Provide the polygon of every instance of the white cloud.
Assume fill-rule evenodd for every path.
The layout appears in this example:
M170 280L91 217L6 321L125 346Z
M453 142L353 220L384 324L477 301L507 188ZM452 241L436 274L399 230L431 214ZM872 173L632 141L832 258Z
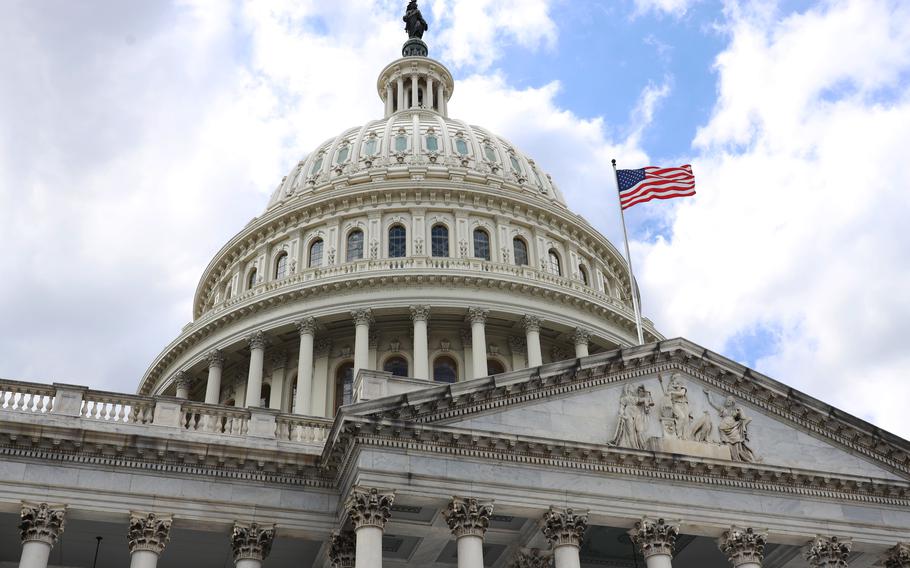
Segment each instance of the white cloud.
M688 9L699 0L635 0L636 13L641 14L652 12L680 16L685 15Z
M757 330L766 334L757 366L778 379L905 436L910 434L903 412L910 393L905 377L910 355L901 340L910 333L910 253L904 233L910 211L910 172L906 167L906 148L910 147L910 90L905 79L910 69L910 14L906 5L880 0L835 1L807 12L781 17L745 9L730 9L730 45L717 59L720 97L711 120L697 133L694 161L699 195L665 210L672 215L672 239L636 246L643 261L640 273L648 308L665 333L689 337L710 347L736 349L736 340Z

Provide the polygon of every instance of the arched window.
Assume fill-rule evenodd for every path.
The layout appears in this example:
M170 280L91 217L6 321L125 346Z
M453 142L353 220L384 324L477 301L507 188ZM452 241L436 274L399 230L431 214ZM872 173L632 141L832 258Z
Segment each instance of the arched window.
M309 259L308 266L312 268L321 266L323 261L323 257L324 241L321 239L317 239L310 245L309 252Z
M269 384L263 384L261 388L260 401L260 408L269 408L270 406L271 388Z
M558 276L562 276L560 259L558 253L554 249L550 249L548 254L549 260L549 269L550 273Z
M489 261L491 259L490 246L490 238L488 233L482 229L475 229L473 234L474 246L474 257Z
M247 278L247 290L251 290L255 287L257 280L257 269L253 267L250 271Z
M383 366L384 372L389 372L398 377L408 377L408 364L407 360L400 356L393 356L386 360Z
M455 383L457 380L457 364L450 356L440 356L435 359L433 365L433 377L434 381L444 383Z
M351 232L347 237L346 260L350 262L357 260L363 259L364 252L363 248L364 244L364 232L358 229Z
M288 259L288 254L285 252L283 252L278 255L276 262L275 269L275 279L281 279L287 275Z
M587 270L584 265L579 265L579 275L584 285L588 286L589 284L589 278Z
M437 224L432 227L431 232L431 239L432 257L449 257L449 230L445 225Z
M528 248L527 244L521 237L515 237L513 240L513 249L514 261L516 265L523 266L529 265Z
M230 284L226 286L224 299L227 300L231 298L232 294L232 288Z
M352 362L346 362L339 366L336 372L335 385L334 408L336 412L340 406L352 403L353 389L353 372L354 366Z
M390 227L388 233L388 254L389 258L401 258L406 256L407 247L406 242L406 228L400 225L395 225Z
M490 376L503 373L505 372L505 367L501 362L496 359L489 358L487 361L487 374Z

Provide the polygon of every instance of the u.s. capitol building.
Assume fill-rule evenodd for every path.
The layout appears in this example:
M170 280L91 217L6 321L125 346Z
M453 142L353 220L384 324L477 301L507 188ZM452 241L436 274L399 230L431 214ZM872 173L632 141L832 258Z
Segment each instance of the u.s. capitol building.
M422 19L412 4L403 56L381 71L377 84L384 117L342 132L305 157L277 186L265 210L224 246L204 270L194 297L193 320L153 361L133 394L101 392L74 385L0 381L0 567L271 568L617 567L682 568L910 567L910 443L684 339L666 339L645 319L645 345L638 345L626 265L614 245L568 208L557 185L532 158L492 132L451 117L446 109L456 87L447 67L427 56Z

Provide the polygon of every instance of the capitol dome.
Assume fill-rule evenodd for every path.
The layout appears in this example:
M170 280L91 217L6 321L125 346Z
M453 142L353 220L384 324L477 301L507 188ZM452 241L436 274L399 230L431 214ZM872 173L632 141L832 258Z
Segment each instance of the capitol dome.
M410 41L402 57L383 68L376 85L385 116L331 137L298 163L273 191L264 213L253 220L218 252L202 275L194 297L193 320L154 361L140 383L139 394L164 394L230 406L263 406L289 413L329 418L374 376L392 377L388 389L404 392L436 383L456 383L637 344L627 267L617 249L582 217L570 211L555 181L512 143L486 129L448 116L448 104L456 84L444 65L426 56L425 44ZM651 323L645 320L645 340L662 339Z

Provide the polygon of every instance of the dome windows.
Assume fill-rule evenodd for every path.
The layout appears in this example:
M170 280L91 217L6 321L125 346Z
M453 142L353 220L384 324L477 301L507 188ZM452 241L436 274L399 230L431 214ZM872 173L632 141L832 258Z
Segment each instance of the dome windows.
M247 278L247 290L252 290L256 286L257 280L257 270L254 266L249 272Z
M275 263L275 279L280 279L284 278L287 274L288 264L288 253L283 251L279 254Z
M487 372L488 376L490 376L505 373L506 371L503 363L496 359L488 358L487 363Z
M362 230L357 229L352 231L348 235L346 245L346 258L347 262L350 262L363 259L364 255L364 234Z
M337 152L336 157L335 164L340 166L347 162L350 156L350 145L345 143Z
M513 240L513 251L514 261L516 265L523 266L529 265L528 246L524 239L516 236Z
M473 234L474 250L474 257L488 261L491 260L490 243L490 238L488 233L482 229L475 229Z
M584 265L579 265L578 270L579 268L579 278L585 286L589 286L590 282L588 272Z
M308 267L313 268L320 267L323 262L324 241L321 239L317 239L310 245L308 259Z
M394 376L399 377L408 377L409 373L408 362L404 357L397 355L387 359L383 365L383 370L390 373Z
M469 154L469 150L467 142L464 138L459 136L455 139L454 143L455 145L455 149L457 153L463 156L467 156Z
M405 153L408 149L408 138L403 131L396 136L394 140L395 148L396 153Z
M389 228L388 235L388 254L389 258L402 258L406 256L407 248L407 233L405 227L399 224L396 224Z
M310 176L312 177L317 176L320 172L322 168L324 161L324 154L320 153L315 160L311 169Z
M510 160L510 164L513 171L517 174L521 174L523 173L519 162L517 158L514 154L509 155Z
M376 136L375 133L371 133L367 139L364 143L363 148L363 155L367 157L372 157L377 155L379 151L379 141Z
M435 382L446 383L454 383L457 381L458 371L457 363L450 356L440 356L435 359L433 365L433 378Z
M425 142L427 151L431 153L438 153L440 148L439 147L439 139L436 134L435 130L432 127L428 129L427 134L425 138Z
M336 412L340 406L350 404L353 399L353 390L354 366L352 362L346 362L339 366L336 371L335 382L335 387L334 408Z
M561 268L561 264L559 255L554 249L550 249L548 253L548 269L551 274L558 276L562 276Z
M449 230L445 225L437 224L432 227L431 232L431 253L433 257L449 257Z
M491 144L488 142L484 144L483 150L485 158L490 162L496 162L497 160L495 151Z

